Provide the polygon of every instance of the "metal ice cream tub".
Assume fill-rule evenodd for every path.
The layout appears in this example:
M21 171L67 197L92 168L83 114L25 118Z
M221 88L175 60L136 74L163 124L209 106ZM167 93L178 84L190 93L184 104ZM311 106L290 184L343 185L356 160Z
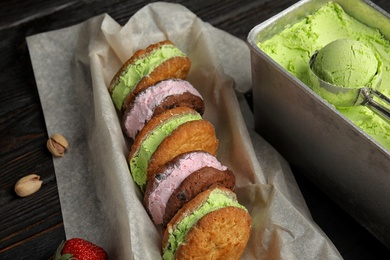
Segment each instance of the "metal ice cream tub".
M275 147L289 162L300 170L312 181L368 230L388 247L390 247L390 152L384 148L345 117L331 105L321 98L307 86L274 61L257 46L257 42L262 42L281 32L286 26L295 24L327 3L328 1L319 0L315 1L301 1L266 21L254 27L249 34L247 39L251 50L251 55L255 125L257 131ZM390 15L369 1L346 0L333 2L338 3L348 14L369 26L378 28L386 38L390 40Z

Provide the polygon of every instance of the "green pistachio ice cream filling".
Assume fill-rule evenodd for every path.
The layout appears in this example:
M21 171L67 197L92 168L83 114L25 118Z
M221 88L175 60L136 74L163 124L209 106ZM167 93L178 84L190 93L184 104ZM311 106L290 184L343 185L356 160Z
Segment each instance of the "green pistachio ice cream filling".
M148 75L157 67L164 62L171 58L176 57L184 56L186 55L173 45L164 45L159 48L153 51L145 57L137 60L132 64L129 65L120 77L113 91L112 96L113 101L117 109L121 109L124 101L127 96L134 88L142 78Z
M178 224L174 230L170 230L169 233L168 244L163 253L163 259L174 259L175 252L180 245L180 244L184 242L187 233L197 221L210 212L230 206L241 208L246 210L244 206L240 205L237 201L227 196L224 191L219 190L215 188L210 194L206 202L188 216L187 216Z
M143 141L138 150L130 160L130 168L134 181L142 188L146 183L146 172L148 165L150 159L153 154L162 141L168 136L179 126L187 122L201 119L201 115L197 113L195 114L187 114L178 116L174 116L165 122L161 125L151 131L147 137Z

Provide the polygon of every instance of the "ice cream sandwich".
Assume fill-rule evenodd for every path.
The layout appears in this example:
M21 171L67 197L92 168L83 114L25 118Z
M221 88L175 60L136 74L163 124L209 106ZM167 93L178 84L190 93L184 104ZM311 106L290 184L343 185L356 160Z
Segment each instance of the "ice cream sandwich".
M136 183L142 188L143 188L147 181L146 171L151 157L162 141L181 125L187 122L203 120L202 119L201 115L193 109L186 107L179 107L170 109L152 118L139 133L132 146L129 157L129 164L131 173Z
M155 224L165 226L183 205L201 192L211 187L220 186L233 189L235 184L235 178L232 172L218 161L216 157L204 151L194 151L181 154L158 169L157 174L148 181L144 199L145 205Z
M237 202L236 194L229 189L219 188L211 188L201 193L183 206L167 225L162 241L163 259L239 259L243 253L250 236L251 230L251 218L246 208Z
M149 86L154 84L159 81L171 78L177 78L184 79L186 78L191 66L191 62L189 58L169 40L165 40L151 45L144 49L136 51L131 58L126 61L114 76L108 88L115 106L119 111L123 112L126 108L129 102L141 91Z
M218 141L214 127L211 123L203 119L201 120L191 121L181 125L161 142L150 158L147 170L147 178L149 180L155 176L159 168L179 155L187 152L196 151L205 151L215 156L218 148Z
M130 138L134 140L137 134L152 117L157 115L168 109L186 106L196 110L199 114L203 115L205 108L203 99L199 92L187 81L179 79L167 79L159 82L149 87L138 93L130 102L123 116L123 125L124 131Z

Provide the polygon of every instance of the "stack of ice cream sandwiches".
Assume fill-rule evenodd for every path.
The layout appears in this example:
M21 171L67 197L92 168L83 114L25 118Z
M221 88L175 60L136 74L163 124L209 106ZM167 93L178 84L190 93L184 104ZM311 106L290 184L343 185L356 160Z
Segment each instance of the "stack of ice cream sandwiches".
M162 244L162 259L240 259L251 234L251 218L246 208L239 203L234 192L235 182L235 175L217 159L218 140L213 125L202 117L205 110L204 102L202 96L186 79L191 67L191 60L168 39L151 45L145 49L136 51L131 58L123 64L110 83L109 91L114 104L122 120L123 131L131 141L131 148L128 161L132 177L144 194L144 205L154 223L165 228Z

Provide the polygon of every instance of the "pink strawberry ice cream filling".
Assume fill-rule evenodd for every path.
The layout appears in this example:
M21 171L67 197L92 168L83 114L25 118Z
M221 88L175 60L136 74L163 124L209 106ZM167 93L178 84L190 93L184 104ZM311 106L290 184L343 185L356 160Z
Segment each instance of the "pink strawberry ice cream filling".
M222 165L214 156L205 152L201 152L192 152L187 154L182 158L178 162L167 169L165 173L170 172L170 173L165 179L161 181L157 187L149 196L149 203L148 207L149 211L152 216L153 220L157 225L162 223L165 211L166 205L170 197L175 190L182 182L186 178L192 173L204 167L212 167L221 171L227 170L227 167Z
M134 139L137 133L144 127L145 123L149 121L154 113L154 109L167 97L173 95L179 95L188 92L196 96L201 97L198 91L188 82L184 80L165 80L167 81L162 81L155 85L148 88L144 91L139 94L135 99L133 108L128 113L124 123L125 128L129 136Z

